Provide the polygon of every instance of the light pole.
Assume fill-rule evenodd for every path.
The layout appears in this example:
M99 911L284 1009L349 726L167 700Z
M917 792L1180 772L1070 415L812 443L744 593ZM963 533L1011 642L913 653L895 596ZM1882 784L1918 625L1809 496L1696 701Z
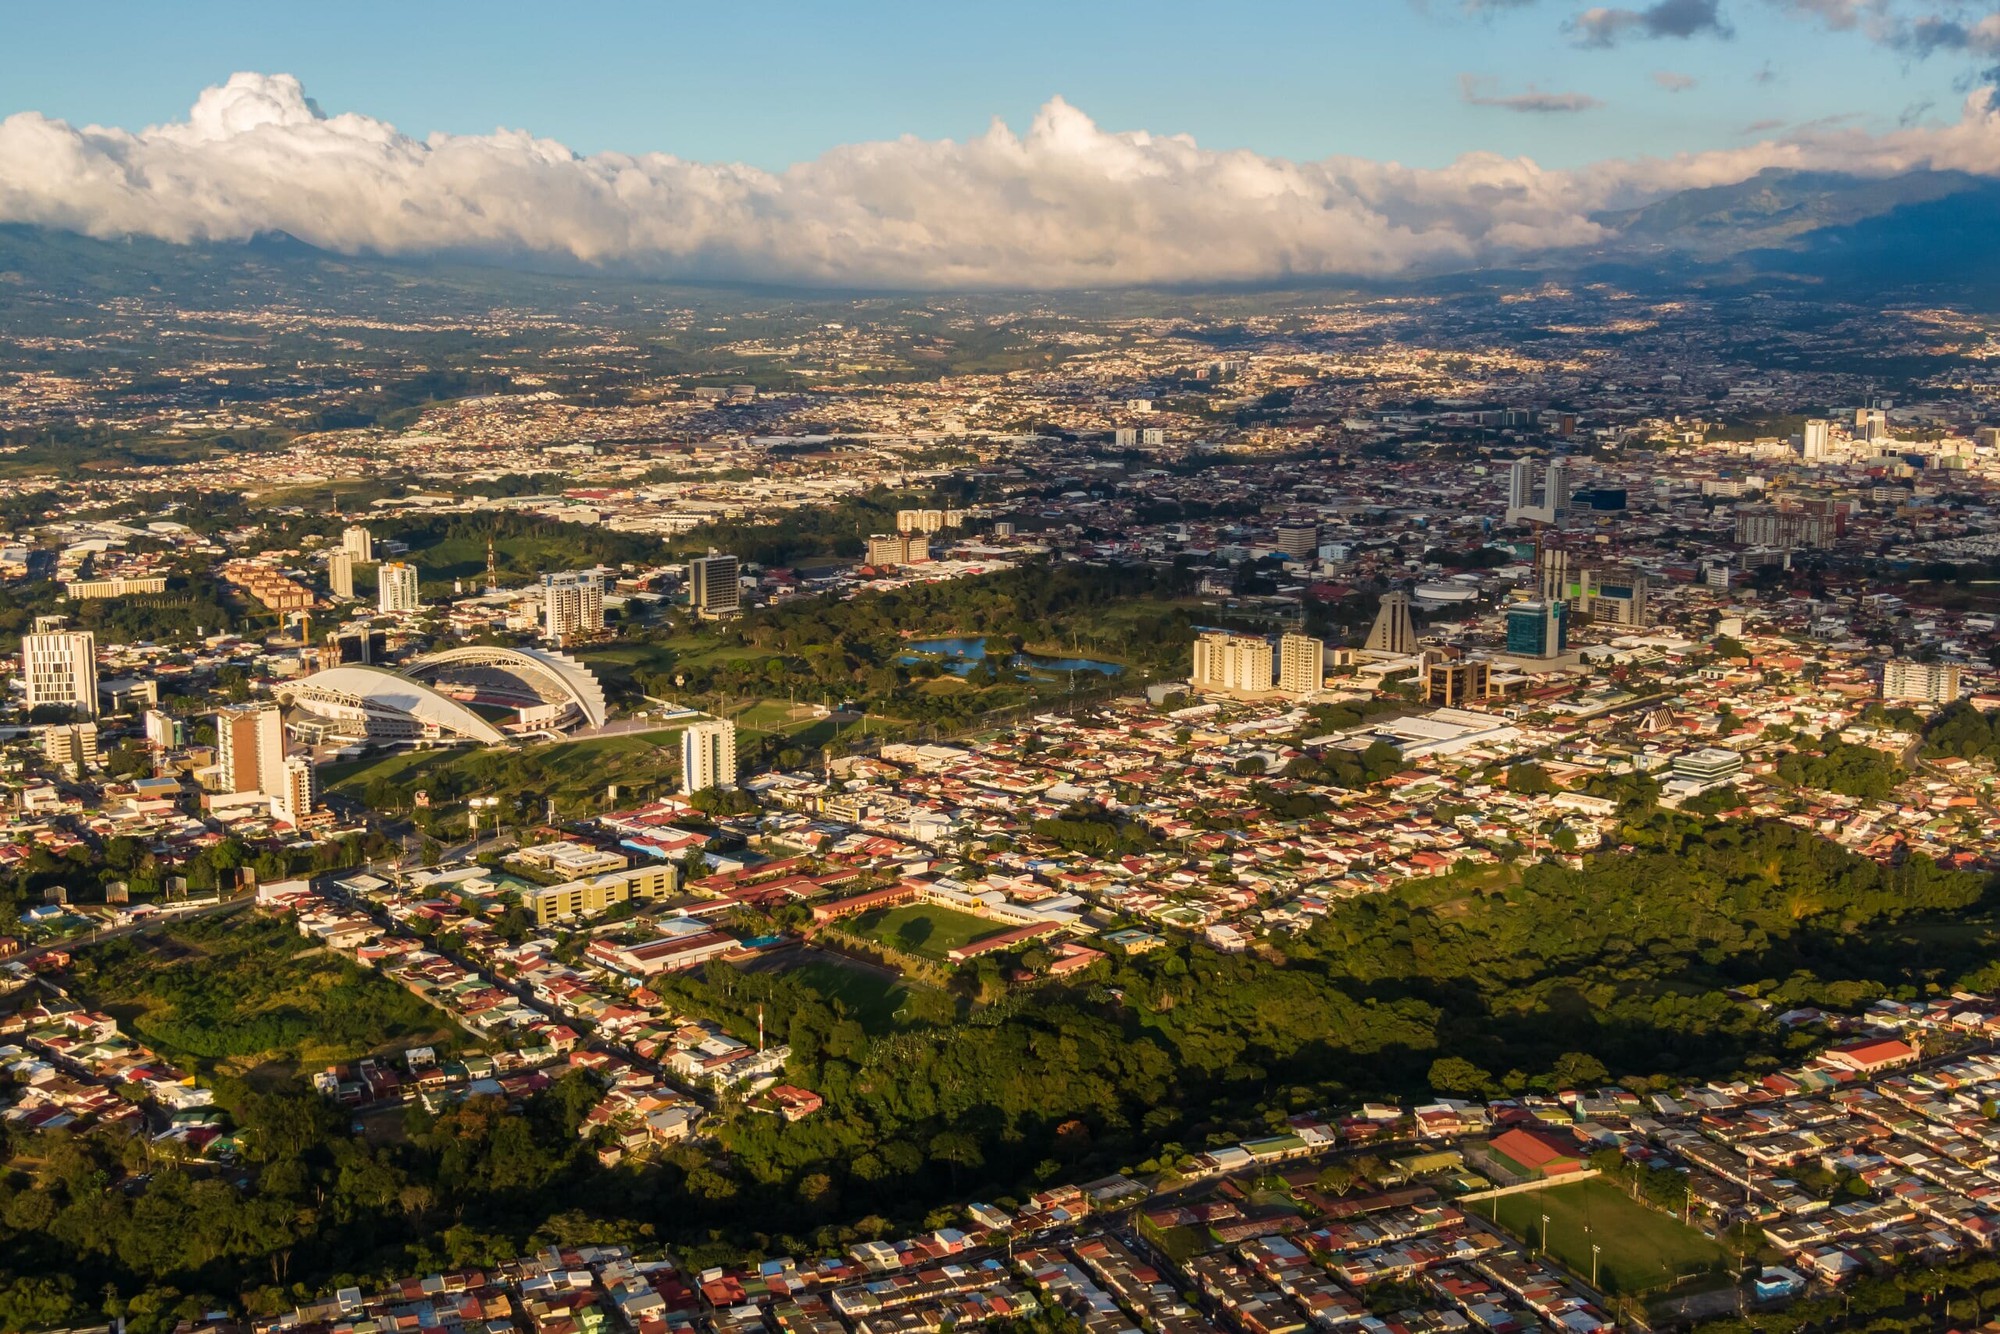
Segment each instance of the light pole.
M1600 1249L1598 1244L1593 1243L1591 1247L1592 1257L1592 1278L1591 1285L1594 1290L1598 1287L1598 1260Z
M1546 1254L1547 1248L1547 1231L1551 1216L1543 1212L1540 1217L1541 1225L1541 1251Z
M498 805L498 797L475 797L468 800L468 806L471 824L472 838L472 850L476 855L480 838L479 832L480 814L481 809L493 808Z

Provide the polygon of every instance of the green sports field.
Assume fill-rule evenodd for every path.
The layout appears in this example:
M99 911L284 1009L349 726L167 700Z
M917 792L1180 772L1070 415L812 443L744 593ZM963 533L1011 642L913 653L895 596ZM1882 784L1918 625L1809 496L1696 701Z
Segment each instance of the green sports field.
M1547 1243L1550 1253L1587 1280L1592 1272L1591 1244L1599 1245L1598 1276L1600 1289L1613 1294L1630 1294L1661 1287L1691 1273L1703 1272L1728 1259L1722 1247L1701 1233L1664 1214L1635 1201L1614 1183L1597 1178L1480 1202L1472 1208L1496 1222L1534 1247L1542 1241L1541 1215L1548 1214Z
M847 925L856 933L891 947L934 960L943 961L950 950L1010 929L1006 926L971 914L933 904L914 904L872 911L855 918Z

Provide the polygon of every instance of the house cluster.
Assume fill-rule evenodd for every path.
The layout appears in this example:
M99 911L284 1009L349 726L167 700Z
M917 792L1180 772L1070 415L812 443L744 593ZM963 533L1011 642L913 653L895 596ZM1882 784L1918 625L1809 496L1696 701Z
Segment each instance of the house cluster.
M0 1019L0 1068L7 1072L0 1119L19 1130L85 1130L109 1125L180 1143L191 1152L199 1153L220 1135L210 1090L195 1087L191 1077L125 1034L111 1016L81 1008L54 992L45 998L33 1000Z

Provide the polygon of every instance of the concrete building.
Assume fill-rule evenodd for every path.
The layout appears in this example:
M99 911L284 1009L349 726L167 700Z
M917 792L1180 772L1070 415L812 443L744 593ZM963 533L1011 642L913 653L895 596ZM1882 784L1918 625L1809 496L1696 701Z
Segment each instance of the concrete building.
M419 588L419 573L416 567L404 562L383 562L378 569L378 610L383 613L415 613L422 609Z
M897 532L906 534L917 533L927 535L933 535L949 529L954 530L964 526L965 511L952 509L904 509L897 512Z
M686 795L710 789L733 789L737 783L736 729L734 723L727 720L706 720L688 725L682 736L682 790Z
M1675 757L1672 761L1672 772L1676 778L1691 780L1697 782L1715 782L1739 773L1743 766L1743 758L1738 752L1718 747L1706 747Z
M1409 609L1409 595L1403 592L1393 591L1383 594L1376 619L1364 647L1367 652L1400 656L1413 655L1417 650L1417 640Z
M587 638L601 634L605 628L603 575L598 570L545 574L542 579L544 603L543 614L543 637L551 643L561 647L579 638Z
M26 706L30 711L43 705L68 707L86 716L96 717L99 703L98 676L94 635L87 631L68 631L46 627L46 621L37 621L37 630L22 637L22 673L26 686Z
M1880 697L1885 701L1904 701L1946 705L1960 696L1963 669L1957 665L1923 663L1899 659L1887 662L1883 669Z
M286 801L292 792L286 770L285 739L282 711L276 703L221 710L215 720L217 738L216 761L218 790L228 795L254 793L276 801Z
M1830 451L1831 439L1831 423L1824 419L1807 419L1803 425L1802 444L1802 457L1810 462L1825 458Z
M1460 660L1428 664L1425 677L1426 702L1434 706L1449 708L1486 699L1491 688L1491 664L1480 660Z
M116 576L67 582L64 587L66 596L76 600L89 600L162 593L166 590L167 578L163 576Z
M523 892L524 905L532 912L539 927L562 919L595 915L621 903L633 900L653 901L672 897L679 889L679 869L673 862L649 864Z
M1277 526L1275 540L1276 548L1288 558L1295 561L1310 561L1317 556L1321 530L1317 523L1285 523Z
M1546 464L1540 497L1535 494L1533 460L1517 459L1510 464L1508 503L1505 519L1506 523L1529 522L1554 524L1569 507L1570 481L1566 462L1561 459L1552 459Z
M699 615L712 618L735 615L741 608L740 562L732 555L712 554L689 562L688 584L691 608Z
M328 585L332 595L345 599L354 598L353 572L356 561L352 552L343 548L329 551L327 561Z
M1281 637L1279 648L1278 688L1286 693L1301 697L1313 696L1322 688L1324 677L1325 643L1310 635L1288 633Z
M276 808L279 817L296 826L316 810L318 792L315 766L306 755L294 755L286 758L283 763L284 795L278 799Z
M919 531L893 534L871 534L867 541L866 564L878 568L890 568L930 562L931 556L929 538Z
M1219 631L1209 631L1197 636L1193 648L1193 662L1190 680L1195 689L1242 694L1260 694L1272 690L1274 657L1270 642L1258 636L1237 635Z
M80 772L86 766L95 763L99 757L98 727L95 722L46 725L35 729L36 741L45 759L52 765Z
M373 563L375 559L372 533L367 528L356 525L345 529L342 536L342 549L347 552L355 563L362 564Z
M148 744L160 750L170 750L180 748L185 742L185 729L181 720L154 708L143 715L144 736Z

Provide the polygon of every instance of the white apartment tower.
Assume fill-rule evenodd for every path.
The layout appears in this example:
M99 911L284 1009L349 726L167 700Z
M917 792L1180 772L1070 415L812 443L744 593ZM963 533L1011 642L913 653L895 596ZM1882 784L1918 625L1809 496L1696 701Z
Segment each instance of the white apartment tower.
M332 595L350 600L354 596L353 571L356 561L352 552L344 548L329 550L327 560L328 585Z
M687 795L713 788L732 789L736 786L737 763L735 725L729 720L706 720L688 725L682 736L682 790Z
M543 575L544 604L544 638L560 647L581 636L594 635L604 630L604 580L598 570Z
M383 613L414 613L422 609L419 591L419 573L416 567L404 562L383 562L378 569L378 610Z
M1191 684L1197 689L1259 695L1272 689L1273 682L1273 652L1270 642L1258 636L1235 635L1217 630L1200 634L1194 642Z
M372 534L367 528L355 524L345 529L342 536L342 549L350 555L355 563L364 564L372 563L375 559Z
M1324 679L1325 646L1323 641L1311 635L1288 633L1281 637L1279 648L1278 688L1285 693L1301 697L1311 697L1321 689Z
M1824 458L1829 451L1831 422L1824 419L1809 419L1804 422L1802 440L1802 457L1807 460L1818 460Z
M1517 458L1510 463L1509 476L1508 512L1532 508L1534 504L1534 461L1527 458Z
M1570 482L1567 465L1563 459L1551 459L1546 466L1541 496L1538 502L1535 492L1533 460L1516 458L1510 465L1506 523L1525 521L1553 524L1569 506Z
M1898 659L1887 662L1883 669L1881 697L1884 701L1909 701L1936 704L1946 704L1958 699L1963 672L1961 666L1918 662Z
M30 711L42 705L66 706L92 718L98 713L98 680L94 635L90 632L40 628L40 621L37 630L22 637L22 674L26 683L26 706Z

